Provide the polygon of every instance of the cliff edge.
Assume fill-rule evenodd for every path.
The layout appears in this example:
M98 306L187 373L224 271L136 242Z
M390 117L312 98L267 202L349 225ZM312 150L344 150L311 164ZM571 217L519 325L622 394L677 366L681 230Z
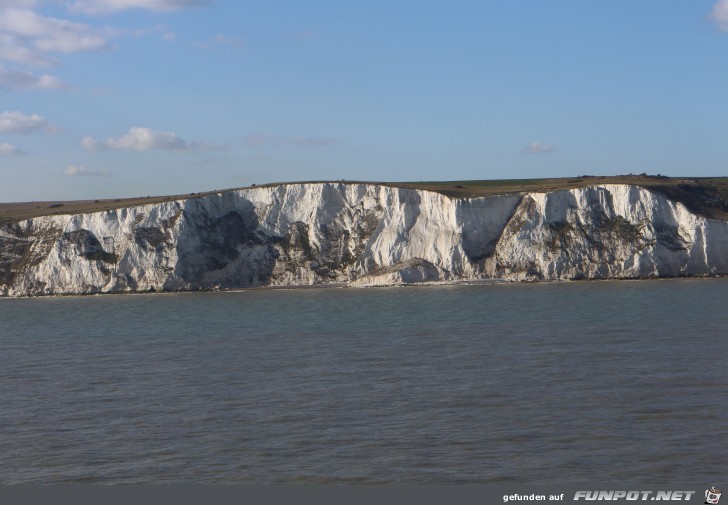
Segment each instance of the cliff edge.
M629 184L607 184L544 192L529 192L466 198L420 189L360 183L329 182L292 184L238 189L142 205L79 214L38 216L0 225L0 296L7 296L222 289L258 286L351 285L392 285L406 283L492 279L523 280L602 279L728 275L728 222L699 215L662 193Z

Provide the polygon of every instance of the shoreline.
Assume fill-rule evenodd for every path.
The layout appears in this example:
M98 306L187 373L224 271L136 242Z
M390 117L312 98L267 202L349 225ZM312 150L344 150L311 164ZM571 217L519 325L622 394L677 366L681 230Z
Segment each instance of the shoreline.
M5 295L0 295L0 300L34 299L38 298L51 299L70 297L84 297L112 295L165 295L203 293L229 293L263 291L297 290L340 289L368 289L463 286L545 284L561 284L599 282L640 281L672 281L722 279L728 278L728 274L713 274L698 276L679 276L604 278L560 279L527 279L523 280L507 279L473 279L432 281L411 283L379 284L328 283L300 285L273 285L227 288L222 288L155 291L157 290L80 293L62 293L19 295L15 296Z

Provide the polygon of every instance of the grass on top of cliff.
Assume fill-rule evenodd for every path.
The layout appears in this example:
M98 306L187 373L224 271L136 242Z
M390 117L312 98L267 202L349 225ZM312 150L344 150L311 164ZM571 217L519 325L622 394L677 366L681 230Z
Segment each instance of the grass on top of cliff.
M426 190L440 193L455 198L468 198L526 192L546 192L607 184L627 184L641 186L663 194L669 198L680 202L693 212L710 218L728 220L728 177L702 178L674 178L642 174L617 176L584 176L569 178L520 179L458 181L384 182L348 181L308 181L313 182L330 182L335 184L362 183ZM231 190L217 190L205 192L168 196L153 196L96 200L0 203L0 226L24 219L46 215L86 213L165 202L169 201L202 197ZM272 183L259 186L266 187L295 183Z
M432 191L456 198L467 198L525 192L547 192L586 187L605 184L623 184L640 186L662 194L671 199L682 203L693 212L710 218L728 220L728 177L691 178L642 175L602 176L584 176L568 178L521 179L499 180L392 183L391 186L415 188Z

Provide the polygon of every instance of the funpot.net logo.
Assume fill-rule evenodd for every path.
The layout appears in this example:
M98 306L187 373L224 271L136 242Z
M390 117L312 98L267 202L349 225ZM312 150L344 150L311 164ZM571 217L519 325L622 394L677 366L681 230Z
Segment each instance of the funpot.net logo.
M577 491L574 496L574 501L619 501L623 500L630 501L689 501L697 492L693 490L663 490L653 491L633 490L629 491L623 490L605 490L603 491Z
M705 504L718 505L722 492L713 486L711 488L705 491Z

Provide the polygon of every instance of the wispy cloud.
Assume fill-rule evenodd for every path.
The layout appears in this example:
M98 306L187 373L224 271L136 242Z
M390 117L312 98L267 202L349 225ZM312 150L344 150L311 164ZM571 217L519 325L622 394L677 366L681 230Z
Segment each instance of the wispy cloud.
M160 33L168 31L168 27L163 24L158 24L151 26L146 26L141 28L137 28L129 30L117 30L121 33L126 33L134 37L141 37L147 35L151 33Z
M60 53L64 54L105 49L109 47L108 37L114 33L109 29L98 29L88 25L41 15L25 8L5 8L0 10L0 56L6 61L11 61L27 65L50 65L57 64L58 60L49 56L48 53Z
M20 70L9 70L0 62L0 90L5 90L9 91L16 90L43 89L67 89L71 86L55 77L48 74L38 75L28 71Z
M55 133L58 129L49 123L45 117L36 114L28 115L18 111L5 111L0 114L0 133L7 134L21 134L26 135L38 131L44 131L47 133Z
M242 139L242 144L247 147L283 146L289 145L296 146L322 146L335 144L336 140L328 138L305 136L306 137L285 136L254 133L246 134Z
M0 0L0 7L5 7L9 8L11 7L30 8L34 7L38 3L37 0Z
M68 166L63 173L65 176L72 177L80 176L103 177L109 177L110 175L108 172L91 169L84 166Z
M239 37L235 36L229 36L221 34L215 35L215 37L208 41L200 41L192 42L190 46L206 49L212 49L216 46L228 46L239 49L244 49L246 45L245 41Z
M52 54L66 54L84 51L102 50L109 47L108 38L113 35L112 30L104 28L95 28L88 25L41 15L33 11L36 1L13 1L1 0L0 5L0 90L8 91L42 89L68 89L70 86L54 76L46 74L39 75L25 68L7 68L5 62L23 67L44 67L56 65L61 62Z
M161 12L169 12L191 7L208 5L212 2L209 0L75 0L66 2L69 11L76 13L81 13L89 15L101 15L124 11L132 9L143 9Z
M26 153L13 145L8 143L0 143L0 156L12 156L26 154Z
M81 141L81 147L88 151L100 150L104 148L103 144L97 141L91 136L85 136Z
M185 151L201 149L214 149L219 147L212 144L204 144L186 141L173 132L153 130L149 128L139 127L132 127L127 134L117 137L111 137L104 141L97 141L93 137L89 136L84 137L81 142L81 146L85 149L90 151L95 150L121 150L144 151L154 150Z
M59 60L49 56L33 48L26 47L20 38L12 34L4 33L0 35L0 61L7 61L32 66L50 66L59 64Z
M721 30L728 31L728 0L717 0L714 5L711 14L711 18L716 21Z
M524 154L543 154L555 152L558 150L555 146L538 142L534 142L524 147L521 151Z
M229 36L218 34L214 40L219 44L223 45L227 45L238 48L245 48L245 43L241 38L234 36Z
M34 67L47 67L61 64L61 55L81 52L106 50L112 47L112 39L124 36L141 36L151 32L163 32L162 38L168 41L175 36L163 25L137 29L118 29L106 26L98 26L70 20L55 10L57 18L40 13L41 6L48 3L65 5L69 12L91 15L111 14L132 9L142 9L160 12L166 12L210 4L210 0L58 0L52 2L32 0L0 0L0 90L57 89L66 89L71 87L54 76L45 74L39 75L30 70Z

